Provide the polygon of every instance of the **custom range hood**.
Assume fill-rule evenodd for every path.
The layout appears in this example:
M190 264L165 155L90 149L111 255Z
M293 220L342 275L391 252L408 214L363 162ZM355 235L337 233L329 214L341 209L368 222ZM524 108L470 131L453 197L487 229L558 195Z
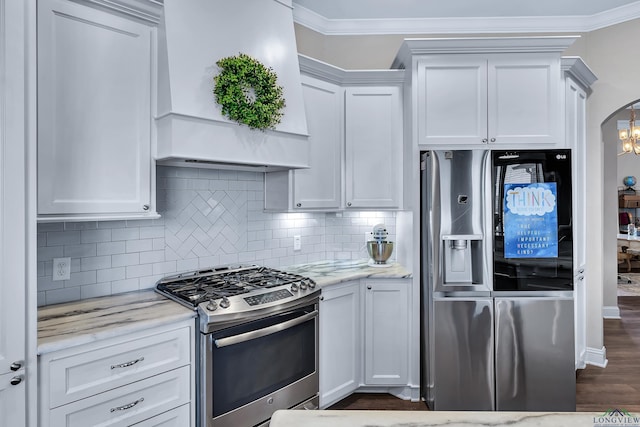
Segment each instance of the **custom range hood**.
M156 124L157 149L156 158L159 164L167 164L269 171L309 167L307 129L293 21L291 0L164 0L164 18L158 29L158 91ZM277 84L282 86L286 104L281 121L274 130L252 130L248 127L229 120L221 114L221 107L215 102L213 77L219 73L216 63L221 58L237 55L243 53L253 57L277 73Z

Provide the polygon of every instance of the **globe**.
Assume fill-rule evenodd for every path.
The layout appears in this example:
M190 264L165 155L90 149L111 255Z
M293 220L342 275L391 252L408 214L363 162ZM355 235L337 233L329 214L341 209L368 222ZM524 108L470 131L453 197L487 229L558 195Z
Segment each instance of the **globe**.
M636 183L636 177L632 176L627 176L623 178L623 184L627 186L628 187L633 187Z

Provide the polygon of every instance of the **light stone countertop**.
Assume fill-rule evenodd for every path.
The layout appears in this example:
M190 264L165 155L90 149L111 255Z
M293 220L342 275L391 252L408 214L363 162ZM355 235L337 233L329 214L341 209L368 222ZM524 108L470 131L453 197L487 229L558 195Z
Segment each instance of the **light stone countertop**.
M173 323L195 317L197 313L151 290L144 291L127 293L41 307L38 310L38 355L99 340Z
M541 412L513 412L431 411L373 411L351 410L324 410L312 411L290 410L277 410L271 419L270 427L431 427L439 426L456 427L469 427L473 426L492 427L506 426L511 427L557 426L570 427L592 427L603 424L602 413L572 412L561 412L557 413Z
M385 267L376 267L369 265L366 259L359 260L327 260L279 268L281 270L308 277L314 280L319 288L326 286L343 282L368 278L408 278L412 277L411 273L405 269L402 265L394 262Z
M146 290L41 307L38 310L38 355L78 345L175 322L196 317L196 312L158 294L153 290ZM389 267L369 267L367 260L330 260L297 265L278 269L312 278L319 288L337 283L366 278L407 278L412 276L401 264L391 263Z

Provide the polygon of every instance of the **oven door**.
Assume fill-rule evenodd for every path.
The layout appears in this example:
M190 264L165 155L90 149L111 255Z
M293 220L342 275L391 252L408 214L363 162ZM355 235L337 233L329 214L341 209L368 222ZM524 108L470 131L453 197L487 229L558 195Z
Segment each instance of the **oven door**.
M269 419L275 410L291 408L318 395L318 307L317 302L261 319L242 324L209 334L203 334L201 340L202 356L200 410L209 427L231 426L253 426Z

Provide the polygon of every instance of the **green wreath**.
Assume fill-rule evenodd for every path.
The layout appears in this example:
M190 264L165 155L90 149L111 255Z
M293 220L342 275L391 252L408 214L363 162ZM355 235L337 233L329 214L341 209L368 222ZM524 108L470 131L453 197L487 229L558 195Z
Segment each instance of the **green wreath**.
M239 123L247 125L252 129L273 129L280 121L283 114L281 110L285 107L285 101L283 97L283 88L276 84L277 75L274 71L248 55L241 53L237 56L223 58L216 62L222 71L213 78L215 86L214 91L217 103L222 106L222 114Z

